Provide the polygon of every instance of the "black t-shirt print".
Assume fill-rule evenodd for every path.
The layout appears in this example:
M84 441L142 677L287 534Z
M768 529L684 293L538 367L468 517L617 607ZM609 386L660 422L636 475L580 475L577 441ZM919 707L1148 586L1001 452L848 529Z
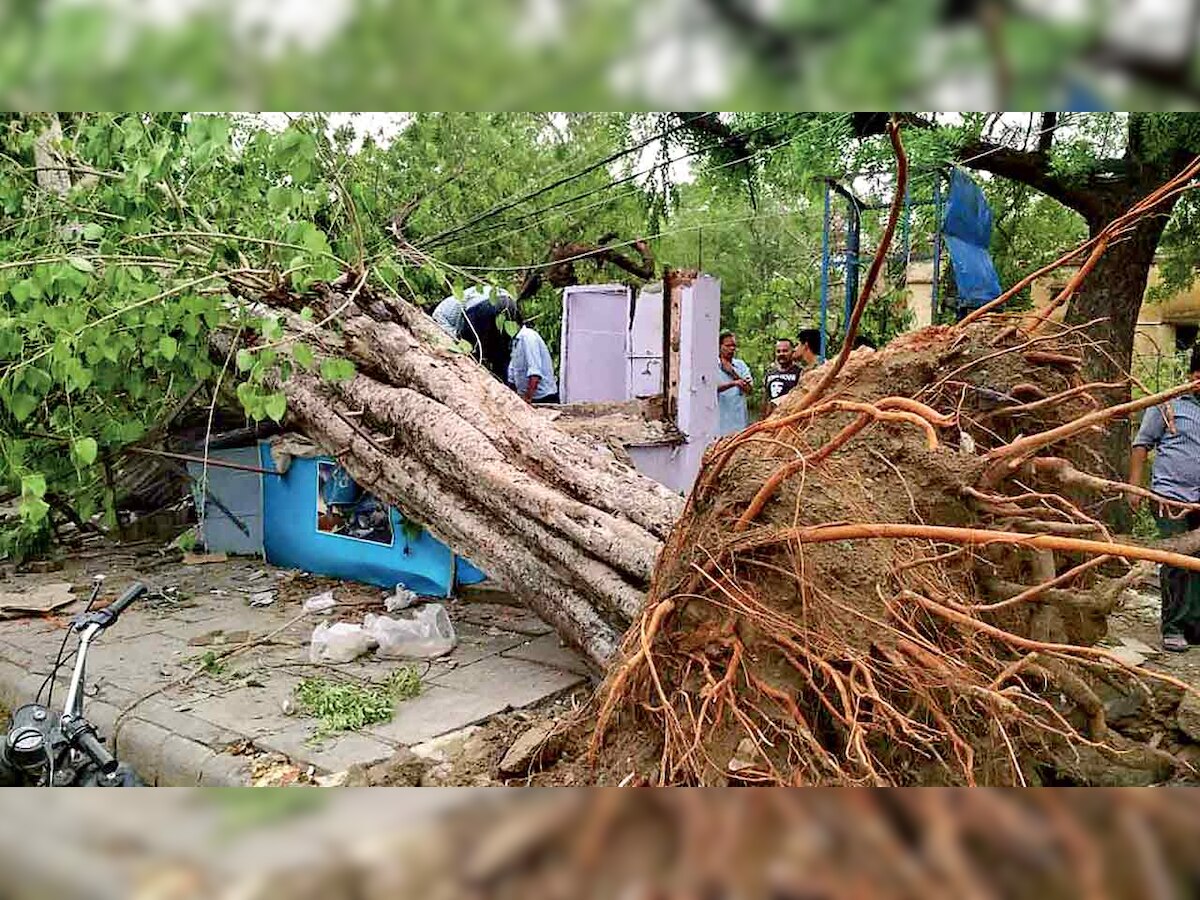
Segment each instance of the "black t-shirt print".
M766 374L764 381L766 398L769 402L776 403L795 387L801 374L801 370L797 367L782 369L773 366Z

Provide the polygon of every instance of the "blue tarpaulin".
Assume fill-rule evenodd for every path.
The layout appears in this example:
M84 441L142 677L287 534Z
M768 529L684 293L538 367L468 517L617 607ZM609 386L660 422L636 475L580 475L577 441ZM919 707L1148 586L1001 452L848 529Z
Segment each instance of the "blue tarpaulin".
M949 196L942 226L944 235L950 254L957 291L959 308L978 308L1001 294L1000 282L989 253L993 216L982 190L965 172L956 168L951 171Z

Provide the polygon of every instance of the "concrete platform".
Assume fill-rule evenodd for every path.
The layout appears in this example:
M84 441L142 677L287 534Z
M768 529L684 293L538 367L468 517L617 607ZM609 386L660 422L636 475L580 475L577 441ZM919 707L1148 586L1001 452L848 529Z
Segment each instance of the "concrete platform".
M388 758L400 747L423 743L509 710L534 705L586 684L588 670L582 658L559 645L550 628L522 608L483 600L452 600L447 605L460 640L451 655L431 662L409 662L424 670L422 694L397 705L391 722L314 742L315 721L285 711L285 702L303 678L320 675L382 684L403 661L366 656L346 665L309 664L307 642L319 621L360 621L366 612L383 613L382 592L356 584L334 588L335 597L357 605L323 615L302 615L302 601L313 592L307 578L246 559L206 565L156 565L149 572L105 570L103 558L71 564L65 574L9 576L0 589L16 592L46 580L75 580L79 597L86 597L86 583L93 571L107 572L106 595L117 592L135 578L149 582L159 595L135 604L89 653L87 714L124 759L149 783L161 785L242 785L250 783L254 754L279 753L321 775ZM82 602L54 619L28 618L0 622L0 705L14 707L32 699L52 664L69 618ZM262 642L225 660L222 669L188 677L209 653L217 654L247 640ZM266 607L249 607L249 597L268 589L277 592L276 602ZM62 703L69 671L62 672L56 685L55 704Z

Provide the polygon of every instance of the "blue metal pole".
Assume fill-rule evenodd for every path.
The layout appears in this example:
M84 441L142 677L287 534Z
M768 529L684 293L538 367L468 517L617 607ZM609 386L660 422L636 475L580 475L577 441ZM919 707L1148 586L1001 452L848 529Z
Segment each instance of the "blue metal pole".
M940 259L942 243L942 202L940 178L940 173L935 173L933 190L934 196L935 218L935 227L933 249L932 291L932 300L931 323L936 323L939 309L940 277Z
M820 350L819 357L821 362L825 362L827 351L827 322L829 291L830 245L831 191L829 179L825 181L824 212L822 239L822 252L820 298Z
M856 204L853 200L847 199L846 248L844 256L845 297L844 312L842 323L842 334L846 335L854 307L857 301L859 233L859 212Z

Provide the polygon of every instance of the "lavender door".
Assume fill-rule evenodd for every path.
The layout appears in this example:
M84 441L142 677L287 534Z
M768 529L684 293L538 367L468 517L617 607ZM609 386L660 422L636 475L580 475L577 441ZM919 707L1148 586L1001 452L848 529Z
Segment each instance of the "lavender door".
M627 351L630 293L627 287L612 284L572 286L563 290L562 348L561 353L560 394L563 403L590 402L619 402L627 399Z

